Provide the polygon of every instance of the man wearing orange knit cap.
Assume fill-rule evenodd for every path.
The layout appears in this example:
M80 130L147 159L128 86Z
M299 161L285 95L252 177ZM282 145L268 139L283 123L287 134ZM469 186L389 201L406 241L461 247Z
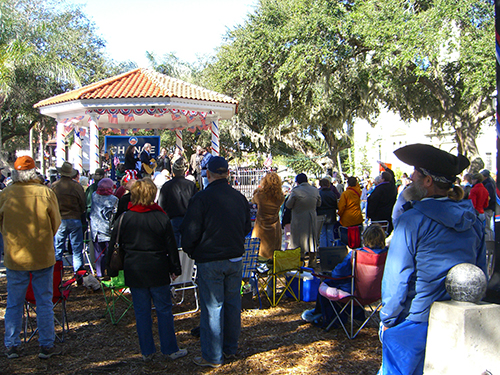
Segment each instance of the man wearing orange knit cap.
M54 192L42 184L37 177L34 160L28 156L20 156L14 164L15 169L12 175L14 183L3 190L0 196L0 230L4 237L4 249L7 278L7 305L5 315L5 335L4 342L7 349L6 355L10 359L19 357L20 353L19 347L21 343L20 336L24 303L31 273L34 294L37 302L37 324L39 332L40 353L39 358L46 359L61 352L53 347L55 337L52 299L53 293L53 267L55 263L55 255L53 239L61 222L57 198Z

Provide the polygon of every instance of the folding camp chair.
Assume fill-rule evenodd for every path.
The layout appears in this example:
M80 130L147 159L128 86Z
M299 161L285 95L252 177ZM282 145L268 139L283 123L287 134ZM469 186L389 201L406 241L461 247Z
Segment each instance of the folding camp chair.
M257 261L259 253L261 239L257 238L245 238L245 252L243 256L243 266L242 279L249 279L252 287L253 291L256 291L258 297L259 303L259 308L262 308L262 304L259 291L258 284L257 265Z
M93 261L92 261L90 252L93 251L93 247L91 245L92 241L90 239L90 229L89 229L84 233L83 250L83 254L85 262L89 267L92 275L95 275L95 271L93 265Z
M372 221L371 220L370 225L379 225L384 231L387 237L389 226L389 221L385 220L381 220L379 221Z
M327 275L331 275L331 271L340 263L343 261L348 252L346 245L340 245L342 246L323 247L319 247L318 252L319 258L319 262L321 273Z
M101 280L101 289L102 289L106 305L106 310L105 314L109 314L112 324L116 325L133 306L132 299L127 295L129 291L128 287L125 284L124 275L124 271L120 270L117 277L113 277L108 281ZM107 288L110 291L108 296L106 292Z
M286 292L298 302L300 299L300 276L302 263L301 258L301 248L296 248L283 251L279 250L275 251L273 257L273 267L268 272L267 277L262 279L261 284L265 289L265 294L271 305L271 307L275 307L279 303ZM292 284L295 280L298 285L298 291L296 294L292 288Z
M341 243L348 246L352 249L359 248L361 245L361 237L363 229L363 225L359 225L357 226L346 227L340 226L339 229L339 235Z
M192 290L194 294L195 304L194 309L178 312L172 315L176 316L196 312L199 308L199 301L197 293L198 285L196 284L197 270L194 260L189 257L182 249L179 249L179 256L182 270L182 274L177 277L174 281L171 281L170 287L173 304L180 305L184 302L186 291Z
M352 275L347 278L351 278L351 289L355 291L351 294L340 293L339 298L332 297L332 293L328 293L328 289L320 286L319 293L329 301L334 313L332 320L328 324L326 328L327 332L335 323L340 323L349 339L356 337L361 330L379 310L382 306L381 295L381 286L387 252L377 254L367 248L363 249L367 251L359 250L354 250L352 255L353 269ZM357 323L354 308L358 306L363 309L363 322ZM315 275L324 279L333 279L320 275ZM354 333L355 325L357 329Z
M66 305L66 301L68 298L71 290L71 286L76 279L75 277L63 283L62 281L63 275L63 261L61 260L55 263L53 271L53 298L54 320L56 325L62 328L61 334L56 334L57 339L62 343L64 340L64 335L69 328L67 320ZM29 342L35 335L38 331L34 317L36 314L36 302L31 281L32 277L30 275L30 283L29 283L25 299L24 310L24 328L23 326L24 341ZM55 311L60 308L59 312Z

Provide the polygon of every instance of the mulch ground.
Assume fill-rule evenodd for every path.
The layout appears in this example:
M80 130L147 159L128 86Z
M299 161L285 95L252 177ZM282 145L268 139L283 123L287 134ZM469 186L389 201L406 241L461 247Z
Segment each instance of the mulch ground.
M304 310L315 307L313 302L297 302L287 298L274 308L269 308L267 301L263 301L264 309L247 309L242 312L242 331L240 339L240 349L237 359L227 361L224 365L216 369L197 367L192 361L193 357L200 355L199 339L191 335L190 330L199 325L199 312L176 316L175 325L179 347L188 349L189 355L174 362L158 354L151 362L144 363L140 354L133 311L129 311L117 325L113 325L105 314L105 304L102 292L91 292L75 285L67 303L67 311L70 329L61 345L64 354L44 361L38 358L39 346L36 338L22 346L22 357L9 360L4 356L0 356L0 374L122 374L300 374L375 374L380 366L381 356L381 347L375 325L368 326L353 340L349 340L341 329L333 329L328 332L301 320L300 315ZM3 316L6 305L6 277L0 279L0 336L4 334ZM189 295L183 306L193 306L193 297ZM157 350L159 350L159 341L156 335ZM258 307L254 300L250 304Z

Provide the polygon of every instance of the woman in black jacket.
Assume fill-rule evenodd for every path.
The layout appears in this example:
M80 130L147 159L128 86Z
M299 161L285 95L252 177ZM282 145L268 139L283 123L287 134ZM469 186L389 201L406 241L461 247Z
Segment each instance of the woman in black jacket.
M337 226L337 212L338 206L337 197L331 189L331 182L325 178L320 180L320 189L321 205L316 210L318 217L323 215L324 217L323 225L321 229L319 247L328 247L333 246L333 241L335 240L334 231Z
M142 355L144 360L150 360L156 351L152 333L151 300L153 300L156 310L161 348L161 352L172 359L176 359L187 355L187 349L178 349L175 333L170 294L170 278L174 279L181 274L181 267L173 230L168 216L154 201L157 189L150 178L136 181L131 187L131 201L129 205L129 210L116 220L110 243L110 249L114 246L119 231L119 241L125 252L124 263L124 270L125 284L131 289L136 320L136 325Z
M130 145L127 149L125 153L124 168L126 170L135 170L140 177L140 168L137 168L137 163L141 161L140 160L135 154L136 149L134 145Z

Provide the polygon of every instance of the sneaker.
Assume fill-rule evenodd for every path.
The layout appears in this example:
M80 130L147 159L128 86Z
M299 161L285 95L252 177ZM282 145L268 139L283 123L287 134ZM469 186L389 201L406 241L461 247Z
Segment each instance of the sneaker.
M13 359L18 358L20 357L19 348L18 346L13 346L7 349L6 355L8 359Z
M222 364L213 363L206 361L203 357L199 356L194 358L193 361L196 365L203 367L208 367L217 368L221 366Z
M155 355L155 353L153 353L149 355L142 355L142 358L144 362L151 362L153 359Z
M175 360L182 357L186 356L188 353L187 349L179 349L178 351L168 355L169 358L173 360Z
M322 316L322 313L315 313L315 309L309 309L311 310L306 310L302 313L301 318L306 321L309 322L313 322L318 319Z
M237 358L237 354L229 354L223 353L224 358L227 359L235 359Z
M41 359L48 359L54 356L62 354L60 349L55 347L56 346L48 347L42 346L40 350L39 357Z
M200 326L196 327L191 330L191 335L195 337L200 337Z

